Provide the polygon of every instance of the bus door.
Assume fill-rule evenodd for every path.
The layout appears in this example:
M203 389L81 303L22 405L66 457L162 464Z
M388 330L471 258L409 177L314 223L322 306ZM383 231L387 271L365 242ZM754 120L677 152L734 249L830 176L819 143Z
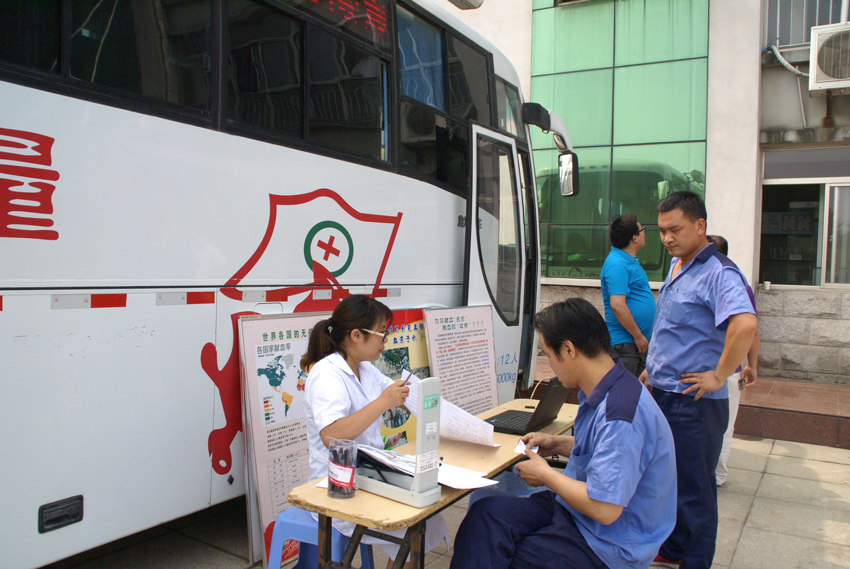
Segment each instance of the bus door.
M514 140L474 124L473 129L473 155L472 196L468 201L467 220L474 220L466 225L466 271L463 295L464 306L493 305L493 318L498 398L500 405L514 398L520 358L525 289L532 284L524 282L526 262L523 222L519 161Z

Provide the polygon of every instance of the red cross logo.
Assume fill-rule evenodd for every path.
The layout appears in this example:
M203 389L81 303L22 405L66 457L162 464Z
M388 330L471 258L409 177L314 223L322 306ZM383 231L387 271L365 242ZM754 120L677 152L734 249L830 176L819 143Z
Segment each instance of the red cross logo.
M327 242L319 241L317 244L317 246L325 251L323 260L327 262L331 254L335 256L339 256L340 250L333 247L333 244L335 239L335 235L330 235Z
M346 228L334 221L328 220L316 223L306 236L304 247L304 258L311 271L314 269L313 264L314 260L324 265L324 269L330 272L333 277L338 277L346 271L352 261L354 252L354 245L350 234Z

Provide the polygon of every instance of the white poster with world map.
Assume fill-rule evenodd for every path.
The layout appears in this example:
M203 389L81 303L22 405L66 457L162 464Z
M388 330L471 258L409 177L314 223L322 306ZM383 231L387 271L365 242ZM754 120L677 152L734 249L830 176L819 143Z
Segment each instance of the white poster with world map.
M260 526L267 551L277 515L288 507L286 497L290 489L308 482L310 475L308 447L303 403L306 375L300 368L300 360L307 349L309 336L315 323L327 317L327 314L244 316L240 317L240 341L246 440L249 491L247 497L256 496ZM283 551L286 558L291 546Z

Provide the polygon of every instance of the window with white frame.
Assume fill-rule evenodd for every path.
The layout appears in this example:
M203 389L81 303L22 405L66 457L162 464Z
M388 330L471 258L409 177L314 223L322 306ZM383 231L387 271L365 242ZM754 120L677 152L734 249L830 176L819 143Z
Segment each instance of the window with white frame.
M842 186L828 186L825 193L827 207L825 224L826 228L825 236L824 285L850 285L850 186L844 185Z
M763 173L761 231L759 258L759 282L769 281L773 284L818 286L842 288L850 288L850 147L831 147L831 148L771 150L764 152Z

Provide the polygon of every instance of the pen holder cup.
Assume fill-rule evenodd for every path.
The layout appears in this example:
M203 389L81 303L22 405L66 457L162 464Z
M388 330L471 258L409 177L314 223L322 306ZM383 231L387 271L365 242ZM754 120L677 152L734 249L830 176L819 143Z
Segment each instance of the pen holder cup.
M328 467L328 496L335 498L349 498L353 497L356 489L355 484L355 471L357 464L357 443L351 440L341 439L331 439L329 444Z

